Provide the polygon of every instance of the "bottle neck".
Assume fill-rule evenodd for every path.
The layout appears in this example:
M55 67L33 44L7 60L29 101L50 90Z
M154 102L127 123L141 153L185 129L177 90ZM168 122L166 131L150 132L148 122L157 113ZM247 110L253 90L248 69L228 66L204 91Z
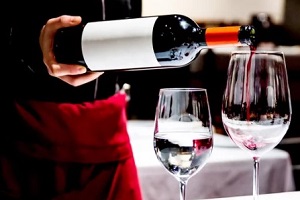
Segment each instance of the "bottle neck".
M206 28L205 37L207 46L211 46L230 45L239 45L238 34L240 27L238 26L231 26L229 27L216 27Z
M249 45L247 46L255 45L255 32L253 27L249 26L230 26L226 27L212 27L206 28L205 33L205 39L207 47L224 46L234 46Z

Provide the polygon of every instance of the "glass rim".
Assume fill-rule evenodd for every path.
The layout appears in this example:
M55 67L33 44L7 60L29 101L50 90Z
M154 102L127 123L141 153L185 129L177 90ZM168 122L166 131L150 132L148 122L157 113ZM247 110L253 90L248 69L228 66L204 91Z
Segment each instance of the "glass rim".
M277 50L271 50L263 49L260 49L256 50L235 50L231 52L231 55L236 54L250 54L250 52L254 54L273 54L273 55L275 54L284 55L283 51Z
M198 87L200 88L194 87L182 87L184 88L177 87L173 87L175 88L169 87L171 88L160 88L160 91L207 91L207 89L205 88Z

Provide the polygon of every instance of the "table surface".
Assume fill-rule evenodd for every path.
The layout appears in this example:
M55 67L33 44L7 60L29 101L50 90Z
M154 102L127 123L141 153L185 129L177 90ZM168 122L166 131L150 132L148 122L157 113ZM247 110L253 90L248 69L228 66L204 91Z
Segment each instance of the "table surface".
M252 177L253 161L250 155L235 146L229 137L214 133L214 148L207 164L196 174L189 179L187 187L187 199L219 198L224 197L252 195ZM146 120L128 120L128 130L139 175L144 200L156 200L159 194L159 199L168 200L179 199L179 184L175 178L165 170L161 163L157 159L154 153L153 146L153 132L154 122ZM289 154L284 150L274 149L261 158L259 171L260 193L263 194L285 192L294 191L295 189L291 162Z
M260 195L260 200L299 200L300 198L300 191L295 191L293 192L286 192L278 193L266 194ZM205 199L200 199L203 200L253 200L253 197L250 195L246 196L242 196L234 197L223 198ZM199 198L198 200L200 200Z

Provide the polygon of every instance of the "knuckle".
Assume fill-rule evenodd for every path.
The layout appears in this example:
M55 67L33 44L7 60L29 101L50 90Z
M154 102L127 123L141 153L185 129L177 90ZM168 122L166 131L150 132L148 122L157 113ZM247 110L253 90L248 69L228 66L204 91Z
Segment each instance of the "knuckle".
M54 77L58 77L57 74L56 70L55 70L52 68L47 68L48 72L49 75Z

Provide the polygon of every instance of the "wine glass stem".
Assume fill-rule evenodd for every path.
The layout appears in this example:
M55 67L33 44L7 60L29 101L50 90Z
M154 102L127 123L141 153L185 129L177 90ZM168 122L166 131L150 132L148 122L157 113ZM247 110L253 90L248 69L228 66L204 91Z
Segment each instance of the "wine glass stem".
M186 191L187 181L181 180L179 181L180 193L180 200L185 200L186 198Z
M253 200L258 200L259 192L259 162L260 158L258 157L253 157L254 162L253 169Z

